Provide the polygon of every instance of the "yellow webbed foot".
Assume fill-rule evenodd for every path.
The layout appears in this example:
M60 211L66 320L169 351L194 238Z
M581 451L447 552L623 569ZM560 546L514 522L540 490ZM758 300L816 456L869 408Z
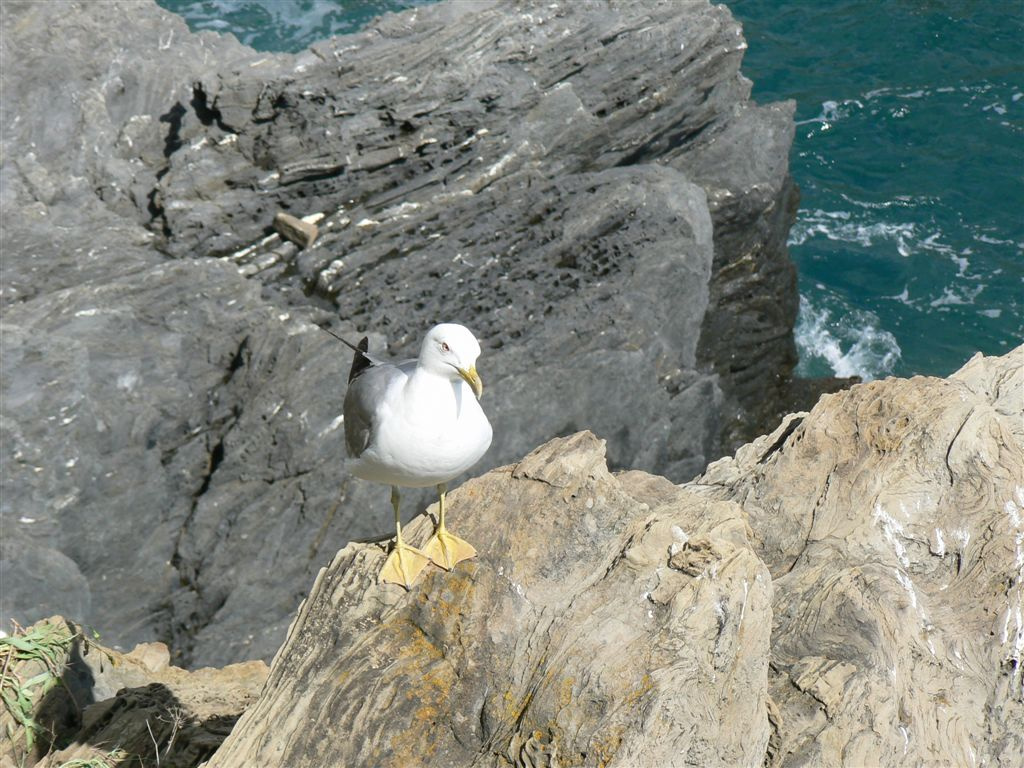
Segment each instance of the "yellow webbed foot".
M464 540L450 533L444 527L440 527L422 549L423 553L437 565L447 570L451 570L457 563L463 560L475 557L477 553L474 547Z
M432 559L422 551L398 541L389 555L379 574L379 582L399 584L409 590L422 571Z

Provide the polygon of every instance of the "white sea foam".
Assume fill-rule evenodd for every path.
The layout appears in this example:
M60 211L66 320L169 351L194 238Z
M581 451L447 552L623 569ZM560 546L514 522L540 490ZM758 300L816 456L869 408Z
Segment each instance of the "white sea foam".
M906 208L926 207L937 202L938 198L927 196L895 195L891 200L875 201L867 201L854 198L840 191L839 197L850 204L860 208L873 209Z
M894 300L908 307L919 310L921 309L919 305L919 299L911 299L909 291L909 285L905 285L901 293L893 295L883 296L882 298Z
M796 121L794 125L819 124L822 130L830 129L831 125L851 115L854 107L863 110L864 104L856 99L846 99L841 101L828 100L822 103L822 109L818 116L806 120Z
M901 293L885 297L922 312L949 312L952 308L975 305L979 296L990 284L980 280L999 273L985 270L986 259L977 257L978 267L973 262L974 250L970 247L957 247L949 243L950 237L932 222L893 221L890 214L880 213L883 209L910 207L929 202L924 199L902 198L879 202L862 202L844 195L843 199L852 205L850 210L809 209L801 211L790 233L789 245L800 246L815 239L855 244L873 252L879 258L898 255L903 258L936 256L948 259L956 268L946 273L948 284L938 289L921 291L923 285L917 286L917 295L910 297L911 286L905 285ZM823 324L830 318L811 314L805 318L804 332L810 352L826 359L836 367L842 357L822 334L829 331L833 341L879 341L869 338L878 327L877 318L870 314L851 322L864 330L854 339L847 334L842 336ZM978 232L974 237L975 242L998 245L1014 244L1008 240L999 240ZM1002 313L986 308L982 314L995 320ZM839 315L844 315L842 308L837 308Z
M856 243L865 247L871 247L887 241L894 242L898 253L903 256L909 256L914 242L919 239L915 224L909 223L866 221L846 211L828 211L817 209L808 211L801 211L791 231L789 241L789 245L801 245L814 238L823 237L833 241Z
M789 244L798 246L820 236L832 241L855 243L865 247L883 247L891 242L899 254L906 257L916 253L929 252L947 256L958 265L962 277L969 263L965 257L970 251L957 251L954 247L943 241L944 233L914 222L880 221L872 214L839 210L801 210L790 233ZM915 203L905 198L879 203L865 203L847 198L849 202L866 209L886 208L892 206L909 207Z
M815 307L807 297L801 297L799 315L795 333L796 341L802 361L821 359L831 368L834 375L841 377L858 376L866 381L890 374L901 356L901 350L894 336L881 328L878 318L872 313L851 308L838 312L839 320L833 320L831 309Z
M968 305L973 304L975 299L985 287L984 283L971 286L961 286L959 290L948 287L943 287L943 295L930 302L930 306L936 308L954 305Z
M1020 246L1023 245L1010 239L1005 239L993 238L983 233L974 235L974 239L983 243L995 245L1001 245Z

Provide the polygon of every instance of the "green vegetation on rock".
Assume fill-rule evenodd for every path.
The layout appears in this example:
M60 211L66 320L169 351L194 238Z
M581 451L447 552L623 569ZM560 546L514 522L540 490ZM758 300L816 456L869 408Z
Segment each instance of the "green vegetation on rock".
M14 635L0 639L0 697L14 721L7 726L8 736L13 741L17 736L17 724L23 728L26 752L32 751L40 735L52 736L50 729L36 720L33 715L43 697L61 682L61 675L67 650L75 637L65 626L43 623L24 629L19 628ZM26 679L24 672L42 669Z

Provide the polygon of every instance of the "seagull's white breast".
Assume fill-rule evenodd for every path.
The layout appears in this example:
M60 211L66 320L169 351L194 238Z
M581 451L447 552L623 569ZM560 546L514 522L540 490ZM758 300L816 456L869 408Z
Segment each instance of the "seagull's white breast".
M424 487L448 482L474 465L483 455L491 443L492 429L479 403L470 389L461 379L454 380L417 370L412 376L395 378L378 404L374 418L375 428L367 448L351 467L354 474L368 480L407 487Z

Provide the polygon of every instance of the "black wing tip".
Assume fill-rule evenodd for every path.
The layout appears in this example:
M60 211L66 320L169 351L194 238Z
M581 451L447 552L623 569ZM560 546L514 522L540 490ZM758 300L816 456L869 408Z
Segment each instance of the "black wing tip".
M324 326L318 325L318 327L353 350L354 354L349 376L348 381L351 382L365 370L374 364L366 354L368 351L368 337L363 337L357 346L347 340Z
M352 347L354 349L354 353L349 375L348 381L351 382L372 365L372 361L367 356L369 340L365 335L358 344Z

